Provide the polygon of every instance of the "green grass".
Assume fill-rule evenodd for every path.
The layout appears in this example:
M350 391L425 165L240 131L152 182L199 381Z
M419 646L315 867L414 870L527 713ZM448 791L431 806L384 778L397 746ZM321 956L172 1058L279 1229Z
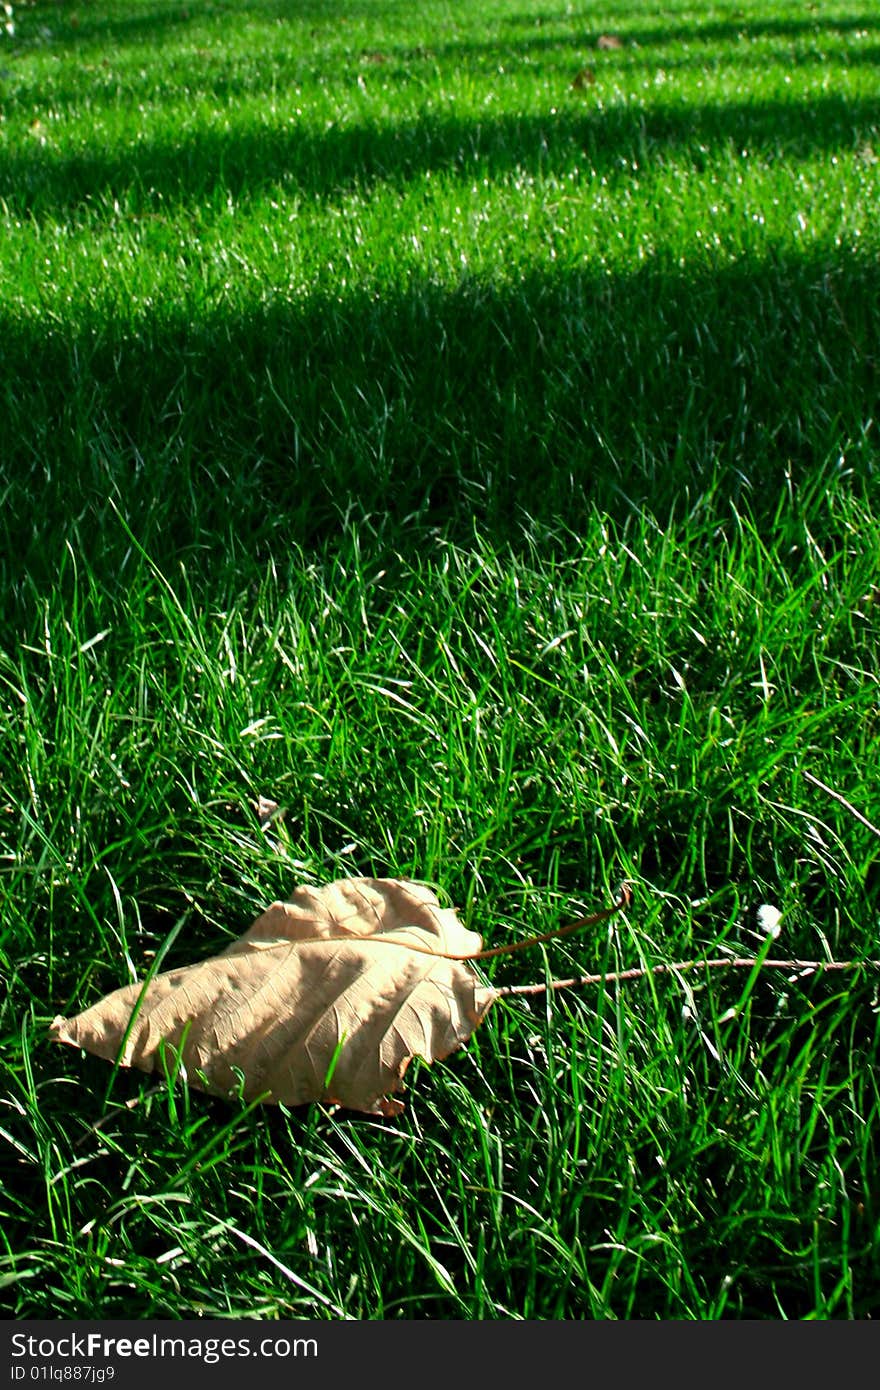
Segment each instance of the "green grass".
M425 879L492 946L542 931L604 904L623 877L636 884L632 907L606 930L484 966L496 985L760 948L754 908L767 901L783 910L779 953L819 959L878 957L878 834L803 775L817 776L877 826L880 519L877 360L880 337L880 23L867 4L705 3L390 0L35 2L0 43L0 1257L3 1306L21 1317L853 1318L878 1311L878 980L872 970L798 978L690 974L497 1004L466 1050L408 1074L407 1109L399 1120L230 1106L49 1044L47 1025L150 969L215 954L276 896L351 873ZM254 808L261 795L286 808L266 834Z

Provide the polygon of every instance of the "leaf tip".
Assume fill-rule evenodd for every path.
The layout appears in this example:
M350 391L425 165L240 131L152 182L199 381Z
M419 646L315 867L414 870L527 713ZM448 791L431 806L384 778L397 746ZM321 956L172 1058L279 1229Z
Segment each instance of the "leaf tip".
M48 1033L49 1040L55 1042L72 1042L69 1026L69 1021L60 1015L56 1015L49 1026Z

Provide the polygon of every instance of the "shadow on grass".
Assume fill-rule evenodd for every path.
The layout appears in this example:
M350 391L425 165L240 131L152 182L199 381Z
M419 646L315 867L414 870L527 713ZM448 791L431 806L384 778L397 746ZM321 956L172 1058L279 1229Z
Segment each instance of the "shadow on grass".
M851 147L880 121L880 97L858 100L829 96L807 104L772 101L660 108L622 107L525 115L507 114L483 120L434 115L390 124L372 123L317 129L307 124L264 124L167 135L109 149L91 148L76 155L47 147L7 148L0 156L0 192L10 215L66 216L91 204L114 201L126 212L155 211L163 204L231 196L239 199L280 185L310 196L325 197L382 180L404 182L428 171L466 171L468 176L501 177L517 169L534 174L560 172L586 162L599 174L609 174L635 160L643 170L666 158L687 154L700 167L712 147L793 158Z
M147 45L212 26L222 33L224 25L251 21L296 26L327 26L338 32L352 21L388 22L393 27L396 20L411 27L410 7L402 0L240 0L216 0L207 4L170 0L148 6L118 4L95 13L80 6L71 16L61 10L22 12L16 46L22 51L50 44L53 51L98 45L106 49ZM800 17L755 17L737 10L728 18L707 21L684 19L673 10L662 24L639 25L645 11L644 4L618 1L602 10L594 22L590 15L524 13L488 19L489 37L481 41L451 41L433 49L438 54L494 53L510 47L510 30L525 34L515 41L531 51L552 46L594 46L601 33L618 33L625 46L655 47L682 42L730 44L770 38L807 39L879 29L877 13L861 11L841 16L822 14L816 7ZM544 28L555 25L565 25L568 33L544 34ZM455 10L450 11L446 25L455 25Z
M833 50L834 60L848 66L875 62L876 48L859 39L858 45L844 46L849 35L880 37L877 15L860 14L841 20L815 18L806 21L767 20L714 23L669 24L661 27L615 29L605 13L599 23L571 26L572 20L561 17L555 22L565 24L568 32L545 32L544 25L536 26L533 19L508 19L488 38L454 38L431 43L431 54L436 60L465 64L470 60L516 57L534 59L543 66L554 55L570 64L576 57L601 63L601 71L617 73L641 67L650 69L660 62L667 71L684 67L708 67L733 72L740 66L765 67L783 56L761 44L761 40L788 40L799 45L799 51L783 55L798 63L827 60L826 53L817 53L814 45L837 41ZM598 38L610 29L620 39L620 49L598 50Z
M774 258L715 271L654 264L628 277L591 273L530 277L502 288L467 279L450 292L428 282L379 293L317 293L301 303L266 305L240 314L219 308L191 322L182 310L161 308L133 323L94 312L93 323L56 324L1 314L4 364L0 396L3 418L0 576L9 595L24 579L51 584L65 536L91 548L94 567L111 585L128 542L110 505L111 498L159 560L190 551L197 573L229 565L217 546L234 543L255 564L333 536L348 505L385 517L402 547L415 519L467 540L475 524L506 537L517 534L522 514L579 527L597 505L619 513L638 503L660 514L689 505L720 474L721 500L747 493L755 510L772 516L788 469L799 479L847 454L847 466L866 472L880 463L870 421L877 408L877 344L880 340L880 266L869 260Z
M618 0L612 12L603 8L596 23L577 24L576 32L554 36L541 33L545 25L572 25L573 18L567 11L544 17L529 13L507 16L502 27L530 31L526 42L530 45L572 44L581 47L585 43L594 45L601 34L615 33L624 45L657 46L678 42L726 43L775 38L822 38L829 34L847 34L860 31L880 31L877 13L864 11L840 17L821 14L818 9L808 10L803 18L755 17L740 10L728 19L706 21L695 19L685 22L673 12L665 24L640 27L638 21L645 13L644 4L621 5ZM628 19L633 15L636 21L631 27ZM623 19L622 28L615 27Z
M381 49L363 47L364 40L314 47L305 55L294 52L289 39L264 52L260 64L242 63L238 55L217 47L195 66L190 50L182 50L165 59L161 73L147 65L118 74L112 61L85 64L90 80L85 93L79 71L54 72L48 85L41 73L29 81L19 72L3 103L7 120L20 116L32 122L35 111L51 111L53 120L66 109L75 111L87 102L91 115L107 109L115 120L123 90L129 110L141 101L153 107L176 81L185 91L188 104L219 103L226 110L230 102L267 102L264 110L273 111L290 109L284 93L297 92L307 107L317 92L319 108L332 90L344 101L354 84L365 81L370 90L379 71L383 100L388 87L442 86L445 80L457 86L463 73L497 88L499 60L504 62L504 83L519 73L540 77L545 99L569 100L573 78L591 53L588 47L548 41L537 58L530 43L422 46L384 44ZM814 48L769 55L759 47L740 45L734 51L722 50L713 53L689 48L670 51L630 46L625 51L597 55L596 81L583 100L588 112L614 82L640 83L645 75L703 72L723 81L734 90L737 78L752 81L755 71L795 70L812 78L818 88L828 66L829 55ZM880 45L862 43L834 53L832 60L846 70L875 66L880 58ZM842 97L858 111L865 100ZM797 104L793 94L785 109Z
M197 0L166 0L152 5L119 4L85 9L79 5L71 15L60 9L41 7L31 13L25 10L19 15L15 46L21 51L50 48L54 51L98 46L108 50L161 43L213 24L221 34L225 24L240 25L242 20L310 25L325 23L344 27L354 17L376 18L379 7L370 0L286 0L211 0L205 4ZM405 10L404 0L382 0L381 13L386 18Z

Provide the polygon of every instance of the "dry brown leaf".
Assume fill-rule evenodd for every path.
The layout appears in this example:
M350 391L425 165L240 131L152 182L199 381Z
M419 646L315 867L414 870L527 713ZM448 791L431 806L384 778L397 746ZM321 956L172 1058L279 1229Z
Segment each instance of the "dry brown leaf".
M393 1096L402 1088L404 1072L415 1055L429 1062L444 1058L468 1040L496 997L461 959L480 952L481 937L463 927L453 909L444 909L428 887L408 881L352 878L318 888L300 887L288 903L276 902L223 954L115 991L73 1019L55 1018L49 1036L128 1067L174 1072L179 1061L189 1085L212 1094L296 1105L319 1100L370 1113L394 1116L404 1108Z
M597 46L600 50L620 50L623 46L622 40L617 35L603 34L598 37Z
M572 80L571 87L576 90L581 90L595 83L595 74L592 68L588 66L581 69Z
M260 823L260 829L265 832L270 827L274 820L283 818L284 812L275 801L260 795L250 803L258 815Z

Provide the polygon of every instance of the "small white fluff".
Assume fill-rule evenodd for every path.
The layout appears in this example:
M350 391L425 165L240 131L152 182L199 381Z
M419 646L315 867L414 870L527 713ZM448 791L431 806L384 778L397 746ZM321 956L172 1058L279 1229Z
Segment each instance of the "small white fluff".
M763 904L757 908L757 921L759 929L767 936L777 939L781 933L781 924L782 912L774 906L769 904Z

